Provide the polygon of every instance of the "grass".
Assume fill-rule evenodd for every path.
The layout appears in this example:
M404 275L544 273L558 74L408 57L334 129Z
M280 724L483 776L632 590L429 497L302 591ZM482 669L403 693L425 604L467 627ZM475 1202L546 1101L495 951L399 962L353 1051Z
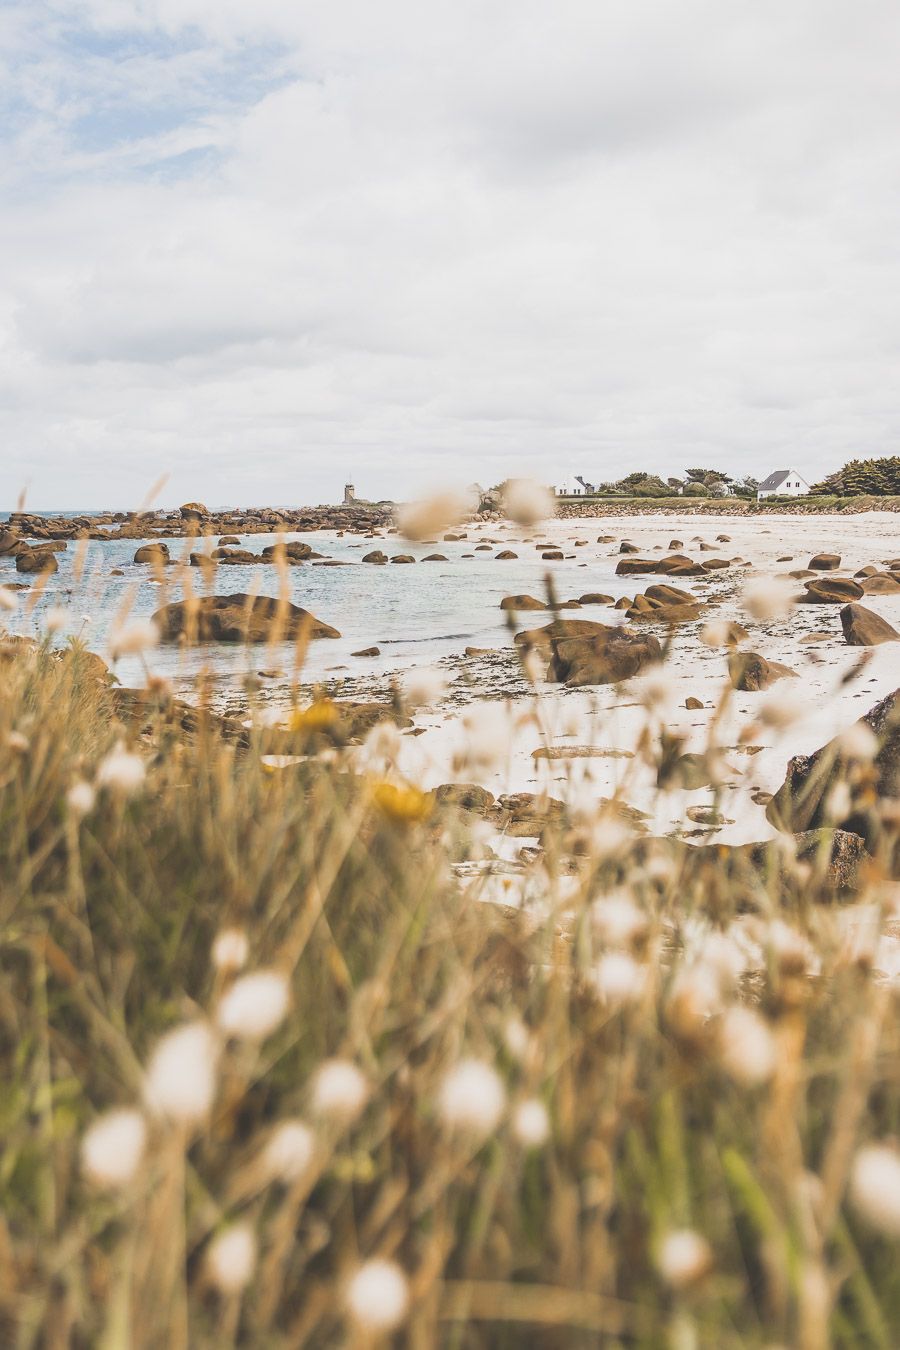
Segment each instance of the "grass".
M752 875L740 889L712 850L691 871L668 841L630 838L605 810L549 831L532 878L539 900L526 909L479 902L483 884L451 866L473 852L472 817L395 780L387 731L363 773L313 719L297 719L294 748L309 756L273 770L259 732L244 747L225 738L211 715L186 734L167 716L165 691L148 720L121 720L123 703L77 648L61 659L46 647L4 649L0 711L0 1050L5 1088L0 1109L0 1342L13 1347L334 1347L390 1343L347 1299L355 1271L373 1257L396 1262L409 1288L393 1344L432 1347L892 1347L900 1336L896 1243L845 1197L858 1147L900 1134L899 1041L895 993L874 977L868 955L849 952L823 860ZM143 1106L146 1066L161 1035L182 1024L215 1019L235 975L212 961L215 938L230 928L247 935L249 968L279 971L290 986L290 1013L264 1038L235 1037L221 1043L210 1110L189 1124L147 1111L148 1149L127 1182L96 1186L79 1160L87 1128L111 1108ZM367 1081L365 1109L342 1117L316 1107L316 1072L334 1056L358 1066ZM107 787L83 816L66 798L74 782L92 783L119 742L141 757L147 776L134 794ZM262 1162L273 1128L289 1118L310 1123L315 1148L297 1177L275 1181ZM216 1274L212 1244L234 1225L248 1225L256 1249L233 1289ZM470 1126L448 1126L447 1073L472 1058L489 1073L484 1087L455 1101ZM754 1033L774 1061L752 1071L755 1048L729 1042L729 1010L755 1009ZM887 913L893 893L886 857L869 860L860 898ZM537 1100L548 1112L547 1139L526 1141L517 1109ZM504 1108L484 1127L492 1074L501 1082ZM649 710L644 754L661 755L657 723ZM692 1260L671 1238L686 1231L701 1240Z

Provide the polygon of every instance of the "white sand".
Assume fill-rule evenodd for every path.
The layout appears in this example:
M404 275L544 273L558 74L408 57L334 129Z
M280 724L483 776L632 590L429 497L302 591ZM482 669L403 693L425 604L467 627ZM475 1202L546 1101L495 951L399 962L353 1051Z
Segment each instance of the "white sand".
M753 789L774 791L782 782L788 757L815 749L900 685L900 642L870 649L850 648L842 638L838 605L799 606L787 619L756 624L733 596L710 606L709 619L735 618L750 631L745 648L792 667L800 678L782 680L766 694L734 694L716 735L717 743L732 748L768 701L798 705L798 719L782 731L760 726L749 739L761 752L727 751L727 786L715 795L712 789L656 793L650 769L635 758L585 758L551 761L533 759L532 752L541 744L633 750L647 715L639 701L649 682L659 685L659 669L622 687L572 691L546 684L539 699L492 705L495 725L509 728L508 748L494 768L465 763L467 713L448 716L437 711L416 716L425 734L404 738L399 768L411 780L429 788L447 781L476 781L496 792L545 790L566 800L584 793L607 796L618 790L628 803L652 814L652 832L698 828L684 817L688 806L716 806L730 823L697 841L740 843L772 837L763 806L751 801ZM887 512L845 517L657 515L556 520L538 528L532 538L556 541L573 557L550 566L561 598L590 589L589 566L618 553L618 540L629 539L650 557L675 538L685 541L683 552L700 560L717 555L699 552L695 536L713 544L721 532L731 540L716 546L718 556L747 559L750 564L717 574L700 595L804 567L813 554L824 551L842 554L841 576L900 555L900 517ZM676 629L670 658L664 670L672 689L657 716L671 732L685 735L685 750L701 751L708 745L712 715L726 684L726 655L701 644L695 624ZM900 594L866 597L860 602L900 629ZM533 534L515 526L490 522L469 531L509 544ZM570 616L615 622L621 612L592 606ZM799 639L813 629L831 634L826 642L804 646ZM631 594L666 577L630 577ZM688 694L703 700L703 711L687 711L683 705ZM842 685L865 651L870 658L862 671ZM522 626L538 627L547 616L525 615ZM597 545L600 534L615 535L617 544ZM515 853L522 841L510 839L504 851ZM674 583L694 591L694 577ZM476 745L494 737L476 736Z

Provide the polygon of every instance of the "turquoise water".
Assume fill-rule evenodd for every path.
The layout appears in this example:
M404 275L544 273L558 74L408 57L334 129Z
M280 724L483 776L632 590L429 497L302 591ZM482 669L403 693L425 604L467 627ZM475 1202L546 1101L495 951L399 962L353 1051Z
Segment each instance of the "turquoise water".
M303 678L317 679L338 674L375 675L432 662L472 646L496 647L510 643L509 631L499 604L503 596L521 592L543 597L548 566L534 546L484 532L500 541L495 550L512 547L519 560L499 562L488 551L464 558L485 535L457 542L417 545L391 536L375 540L326 532L286 535L286 539L303 539L317 552L348 564L337 568L307 563L287 569L291 600L341 631L341 639L311 643ZM169 567L164 584L154 581L152 568L133 564L134 553L144 540L129 539L118 542L91 541L56 554L59 567L32 608L26 592L20 592L19 611L5 620L10 628L23 634L41 634L50 608L64 608L66 622L54 641L76 634L104 657L109 630L121 612L148 617L163 603L182 598L181 568ZM265 648L244 649L222 644L207 644L188 653L175 646L156 648L148 657L149 668L171 678L190 677L207 664L220 674L235 676L246 670L290 665L290 647L275 653ZM634 592L634 580L615 578L616 557L587 534L591 544L574 550L575 558L551 566L559 600L574 598L590 590L617 596ZM268 565L221 566L207 584L198 569L190 569L190 583L198 593L279 592L279 569ZM364 554L378 547L388 554L407 553L419 558L434 552L445 553L449 562L375 566L360 561ZM122 658L115 670L125 685L144 678L139 661ZM0 558L0 585L20 580L12 559ZM241 545L257 553L277 536L242 536ZM379 658L352 658L352 652L375 644L382 650ZM173 558L188 553L189 540L167 540ZM608 609L585 608L581 617L611 617ZM78 557L84 558L81 576L76 575ZM110 575L118 567L124 576Z

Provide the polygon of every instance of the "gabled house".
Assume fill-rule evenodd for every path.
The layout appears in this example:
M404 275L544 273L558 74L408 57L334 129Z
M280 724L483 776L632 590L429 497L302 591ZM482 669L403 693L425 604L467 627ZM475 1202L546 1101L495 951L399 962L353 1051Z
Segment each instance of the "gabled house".
M775 471L759 484L756 498L760 501L772 496L800 496L810 494L810 486L804 478L794 469Z

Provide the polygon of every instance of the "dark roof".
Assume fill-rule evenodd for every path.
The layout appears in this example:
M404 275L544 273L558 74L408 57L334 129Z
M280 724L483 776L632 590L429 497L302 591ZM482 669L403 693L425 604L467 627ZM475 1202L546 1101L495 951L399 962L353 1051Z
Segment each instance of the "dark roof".
M772 491L781 485L791 475L792 469L776 471L770 474L764 481L759 484L759 491Z

